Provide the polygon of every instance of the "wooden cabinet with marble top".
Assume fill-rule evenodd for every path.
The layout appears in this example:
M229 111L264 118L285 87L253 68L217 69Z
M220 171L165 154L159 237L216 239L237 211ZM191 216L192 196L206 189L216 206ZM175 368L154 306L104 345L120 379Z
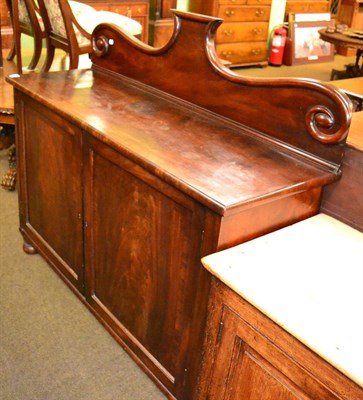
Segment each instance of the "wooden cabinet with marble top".
M209 307L203 366L200 381L199 399L219 400L228 399L273 400L359 400L363 398L363 317L362 313L363 295L361 288L363 277L363 233L325 214L321 213L312 217L230 249L204 257L203 263L213 276Z
M41 254L136 361L170 398L192 400L196 397L197 379L200 369L211 277L199 262L203 256L238 244L316 214L324 187L340 178L340 166L350 122L352 105L348 97L331 87L321 83L294 79L254 80L236 75L222 64L217 55L211 39L221 20L176 11L176 30L167 47L155 49L108 26L101 25L94 30L93 69L31 74L9 78L15 89L19 182L20 229L25 239L25 250Z

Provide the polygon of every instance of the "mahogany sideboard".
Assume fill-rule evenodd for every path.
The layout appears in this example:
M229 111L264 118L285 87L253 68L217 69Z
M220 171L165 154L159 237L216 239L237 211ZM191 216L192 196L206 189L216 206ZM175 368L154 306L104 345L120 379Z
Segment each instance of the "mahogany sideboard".
M346 95L333 87L319 82L300 79L253 79L241 77L222 64L215 51L215 33L222 19L174 11L175 29L172 37L164 48L153 48L107 24L100 24L93 33L92 69L32 74L7 78L14 87L17 131L20 230L24 237L24 250L29 253L39 252L131 356L171 399L195 399L198 373L200 369L211 277L201 264L202 257L310 217L318 212L324 187L338 180L351 118L352 104Z

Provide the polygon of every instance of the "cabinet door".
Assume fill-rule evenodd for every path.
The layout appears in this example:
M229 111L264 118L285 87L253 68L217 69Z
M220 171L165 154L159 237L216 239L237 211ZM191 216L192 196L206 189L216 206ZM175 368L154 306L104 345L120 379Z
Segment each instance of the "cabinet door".
M325 385L314 379L314 377L279 348L275 346L272 340L262 334L253 326L244 320L243 315L240 315L224 303L219 309L220 315L218 328L219 332L215 353L211 368L213 372L208 391L208 400L276 400L334 400L338 399Z
M25 102L17 100L21 117L18 127L17 138L17 151L20 174L19 202L20 210L20 224L26 240L38 250L51 264L59 270L68 281L80 290L83 286L82 237L82 204L81 181L82 173L81 154L81 132L76 128L59 116L31 100L26 98Z
M198 340L199 333L195 334L193 329L199 330L198 325L202 320L192 323L196 304L198 308L206 306L206 295L200 304L196 303L201 283L205 281L205 272L200 264L200 252L204 211L198 204L109 147L88 137L85 153L85 174L86 196L85 201L86 223L86 298L95 311L127 346L149 372L170 391L179 396L186 374L191 373L196 377L196 372L191 369L189 357L197 357L200 349L191 342Z

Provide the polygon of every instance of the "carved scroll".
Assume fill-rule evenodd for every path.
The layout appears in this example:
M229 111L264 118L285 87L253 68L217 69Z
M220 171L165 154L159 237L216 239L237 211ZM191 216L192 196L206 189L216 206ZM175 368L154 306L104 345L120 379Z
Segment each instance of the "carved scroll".
M351 121L352 105L347 96L332 86L319 81L300 78L249 78L238 75L224 65L217 55L215 49L215 38L217 29L223 21L217 18L182 12L174 11L175 26L173 36L163 48L154 48L143 43L110 25L104 24L98 26L93 33L93 50L92 59L95 70L109 71L145 84L234 121L279 144L288 145L291 149L322 161L340 164L344 144Z

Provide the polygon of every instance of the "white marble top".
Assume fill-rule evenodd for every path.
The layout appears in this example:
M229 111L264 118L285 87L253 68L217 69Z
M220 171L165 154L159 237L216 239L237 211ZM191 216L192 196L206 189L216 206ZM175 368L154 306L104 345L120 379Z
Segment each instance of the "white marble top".
M313 217L230 249L203 258L203 263L210 272L282 327L363 388L363 233L356 230L324 214L320 214Z

